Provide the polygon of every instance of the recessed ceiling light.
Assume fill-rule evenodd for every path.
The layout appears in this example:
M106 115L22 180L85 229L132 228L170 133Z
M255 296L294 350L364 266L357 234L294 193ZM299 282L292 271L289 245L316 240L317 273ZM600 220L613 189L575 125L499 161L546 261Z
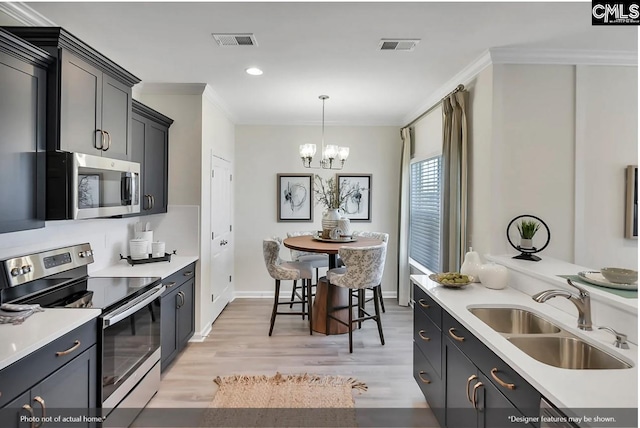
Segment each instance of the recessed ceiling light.
M258 76L263 74L263 71L260 69L256 67L250 67L245 70L247 74L255 76Z

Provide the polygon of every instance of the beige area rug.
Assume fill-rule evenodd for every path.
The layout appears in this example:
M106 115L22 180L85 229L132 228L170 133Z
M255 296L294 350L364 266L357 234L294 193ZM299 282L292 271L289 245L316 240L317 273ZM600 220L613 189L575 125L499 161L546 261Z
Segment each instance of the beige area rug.
M338 376L322 376L309 374L293 375L283 375L279 373L273 376L252 376L236 375L221 378L217 377L214 381L219 387L201 423L203 427L357 427L353 395L354 390L360 393L367 390L367 386L355 378Z

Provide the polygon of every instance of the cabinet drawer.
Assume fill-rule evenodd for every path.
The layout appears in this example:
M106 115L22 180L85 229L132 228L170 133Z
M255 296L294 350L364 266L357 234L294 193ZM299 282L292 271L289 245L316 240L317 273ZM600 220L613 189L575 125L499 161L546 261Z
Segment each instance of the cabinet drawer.
M413 376L426 399L432 411L442 426L444 426L445 410L445 396L444 383L440 376L436 374L424 355L420 350L418 346L414 342L413 355Z
M161 281L166 287L165 295L170 293L184 283L195 276L195 262L187 266L172 274L166 278Z
M4 405L43 379L47 376L78 356L97 343L97 320L94 319L57 339L31 354L21 359L0 371L0 386L2 390L0 396L0 408Z
M435 302L432 298L428 296L426 292L416 285L414 285L414 295L415 307L423 311L433 322L439 329L442 329L442 310L439 304Z
M508 399L524 414L528 416L537 416L539 412L539 406L540 394L508 365L504 362L463 326L449 314L445 311L443 315L443 334L447 335L456 346L471 359L478 368L497 388Z
M440 377L441 375L441 353L442 338L441 331L425 313L421 309L414 308L414 342L422 352Z

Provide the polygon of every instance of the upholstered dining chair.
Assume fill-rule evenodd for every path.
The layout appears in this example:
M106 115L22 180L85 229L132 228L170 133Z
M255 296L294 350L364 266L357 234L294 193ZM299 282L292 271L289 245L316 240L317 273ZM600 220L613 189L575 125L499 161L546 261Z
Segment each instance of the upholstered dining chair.
M349 352L353 353L353 324L372 319L376 321L380 338L381 344L385 344L382 328L379 303L380 285L384 269L387 247L384 243L380 245L363 247L343 247L339 249L339 253L346 267L328 270L327 277L329 283L335 286L349 289L348 305L343 307L331 307L331 292L327 292L327 331L329 331L329 321L332 319L349 327ZM366 289L372 289L374 293L374 299L375 315L371 315L365 310L363 299L357 299L358 317L353 319L353 303L354 293ZM348 308L348 323L344 322L332 315L335 311Z
M359 231L353 231L352 236L356 237L361 236L381 240L387 246L389 238L389 233L380 232ZM383 314L386 312L382 295L381 289L380 287L379 300ZM338 266L340 267L344 266L344 263L340 257L338 260ZM363 296L364 290L362 290L358 297L360 299L364 298ZM365 303L371 301L373 297L369 298L366 298Z
M310 263L313 269L315 269L315 278L316 282L312 283L312 287L315 287L319 278L319 268L328 268L329 262L328 254L307 252L291 249L291 257L292 261ZM292 307L296 296L301 299L301 295L297 292L298 288L305 289L302 284L298 287L297 283L294 279L292 291L290 307ZM293 232L288 232L286 237L307 236L311 236L318 232L314 231L295 231Z
M302 315L303 319L305 315L308 315L309 325L309 331L312 335L312 311L311 290L312 268L310 263L283 261L280 257L281 239L277 238L263 239L263 254L266 267L269 274L275 281L275 292L269 332L271 337L275 321L277 315ZM303 282L303 291L301 299L292 303L302 304L302 308L300 312L278 312L278 305L290 305L290 301L279 302L280 286L282 280L291 280L295 281L300 280Z

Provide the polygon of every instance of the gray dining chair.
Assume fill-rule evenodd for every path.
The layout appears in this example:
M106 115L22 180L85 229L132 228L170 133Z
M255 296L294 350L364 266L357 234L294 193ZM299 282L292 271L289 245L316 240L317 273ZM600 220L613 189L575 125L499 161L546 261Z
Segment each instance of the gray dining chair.
M303 319L307 314L309 322L309 331L312 335L312 309L311 290L312 268L310 263L301 262L283 261L280 257L281 240L276 237L274 238L268 238L263 240L263 254L266 267L269 274L275 281L275 292L269 332L269 336L271 336L274 328L275 320L277 315L302 315ZM293 301L293 304L301 304L302 308L300 312L282 312L278 311L278 305L288 305L292 302L288 301L280 302L279 298L281 281L290 280L294 281L301 280L303 283L303 291L300 300Z
M332 319L348 327L349 333L349 352L353 353L353 324L362 322L371 319L376 321L380 338L381 344L385 344L381 322L379 301L381 279L383 274L387 248L386 244L363 247L343 247L339 249L339 254L345 264L344 268L331 269L327 274L328 282L335 286L349 289L348 306L332 307L331 287L328 288L327 297L327 323L326 328L329 332L329 323ZM364 299L357 299L358 317L353 319L354 293L367 289L372 289L374 294L373 298L375 311L374 315L369 314L364 307ZM344 322L332 315L335 311L348 308L348 323Z

